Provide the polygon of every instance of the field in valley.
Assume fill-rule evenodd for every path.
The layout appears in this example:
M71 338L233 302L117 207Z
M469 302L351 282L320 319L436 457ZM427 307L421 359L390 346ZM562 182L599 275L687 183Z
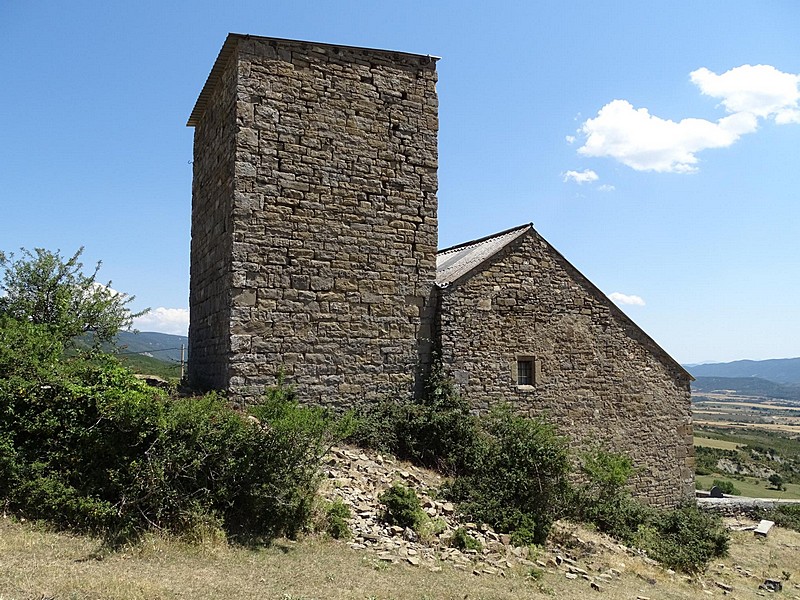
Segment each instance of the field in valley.
M733 391L695 392L692 397L697 465L696 481L700 489L709 489L716 480L730 480L741 495L762 498L800 498L800 402L747 395ZM770 483L769 477L778 475L782 480L781 490Z

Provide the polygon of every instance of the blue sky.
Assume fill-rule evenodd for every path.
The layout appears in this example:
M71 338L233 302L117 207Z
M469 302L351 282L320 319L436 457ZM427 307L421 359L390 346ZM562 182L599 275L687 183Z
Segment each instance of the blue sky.
M0 0L0 249L44 247L70 253L84 245L86 265L103 260L101 276L119 290L136 295L135 307L154 309L138 328L176 333L185 330L188 288L193 130L184 125L227 33L233 32L391 49L439 56L439 245L444 247L529 222L681 363L800 356L800 202L800 77L800 3L720 1L688 2L508 2L204 1L74 2Z

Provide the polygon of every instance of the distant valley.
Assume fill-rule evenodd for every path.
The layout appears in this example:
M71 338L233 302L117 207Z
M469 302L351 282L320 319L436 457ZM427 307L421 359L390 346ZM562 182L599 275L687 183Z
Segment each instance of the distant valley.
M188 347L188 337L154 332L123 332L118 333L116 340L116 352L122 356L133 354L144 355L165 362L181 362L181 347L184 347L184 361L187 357Z
M800 358L789 358L787 359L773 359L760 361L744 360L725 363L718 363L684 366L697 379L692 385L693 394L697 396L711 393L796 401L800 402Z

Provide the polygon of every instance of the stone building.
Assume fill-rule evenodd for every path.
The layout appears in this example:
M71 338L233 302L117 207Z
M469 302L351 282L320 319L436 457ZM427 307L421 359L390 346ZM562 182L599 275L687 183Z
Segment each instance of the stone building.
M655 504L667 505L694 495L694 460L690 403L690 375L530 226L526 225L438 252L436 330L443 361L461 393L483 411L498 402L510 402L518 410L531 416L545 416L570 433L578 446L612 448L633 457L637 470L633 486Z
M230 34L222 48L188 123L195 128L191 258L189 379L196 387L226 389L238 396L254 396L273 383L279 367L309 401L349 405L410 387L420 358L429 353L431 316L425 311L434 285L437 238L437 141L438 119L435 59L420 55Z
M436 346L449 373L477 411L506 400L528 415L548 415L581 446L608 446L630 453L638 470L636 488L655 505L670 505L693 495L693 459L689 387L691 376L528 225L437 252L437 133L436 58L416 54L232 34L228 35L188 122L195 130L191 259L189 380L198 389L221 389L243 400L258 396L282 374L308 402L345 408L391 395L417 393Z

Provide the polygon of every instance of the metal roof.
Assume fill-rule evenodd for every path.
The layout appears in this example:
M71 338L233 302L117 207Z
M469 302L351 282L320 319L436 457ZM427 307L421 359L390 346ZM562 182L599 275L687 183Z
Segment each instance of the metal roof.
M229 59L234 53L239 41L245 39L251 39L282 44L304 45L312 47L320 47L354 49L386 54L392 54L417 58L433 62L438 61L440 57L392 50L324 43L309 41L251 35L247 34L229 33L218 55L190 116L187 123L189 127L197 126L205 110L211 95Z
M512 242L532 229L532 224L527 224L486 237L441 250L437 254L437 268L436 283L441 287L446 287L475 268L480 265L500 251Z

